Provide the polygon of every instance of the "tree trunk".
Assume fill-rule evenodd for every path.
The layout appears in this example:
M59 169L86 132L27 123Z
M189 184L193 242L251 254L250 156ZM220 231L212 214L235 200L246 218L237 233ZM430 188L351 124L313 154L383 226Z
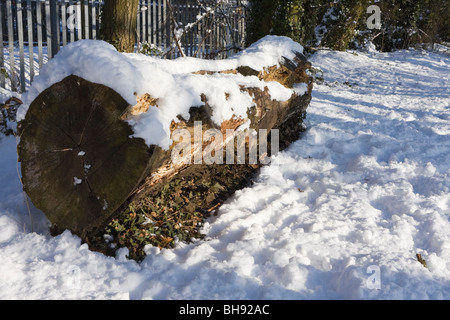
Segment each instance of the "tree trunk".
M136 38L136 24L138 5L138 0L105 0L105 3L103 7L102 20L101 38L111 44L115 46L118 51L123 52L133 52Z
M185 212L211 212L236 190L243 187L263 163L261 159L265 155L259 148L262 141L268 143L265 150L268 156L275 149L281 150L299 138L306 109L311 99L312 79L306 72L312 65L299 53L294 61L285 59L280 66L272 66L260 72L244 66L234 70L225 70L220 72L242 76L255 76L264 81L277 81L286 87L293 88L295 84L305 83L305 92L294 91L290 99L283 101L272 100L267 88L241 87L242 91L247 91L253 99L255 106L248 110L246 119L232 118L217 126L211 119L212 111L207 100L203 95L203 105L191 107L189 120L179 116L179 122L173 122L170 128L174 142L168 151L155 145L147 146L142 138L133 138L132 129L126 120L133 116L146 111L149 105L159 105L149 94L138 97L138 105L131 106L115 91L103 85L90 82L73 75L66 78L43 91L31 104L24 120L20 122L18 128L21 139L18 148L24 189L36 207L42 210L57 230L70 230L87 241L100 232L116 217L131 207L137 210L153 212L148 202L166 195L172 197L165 208L172 210L174 214ZM236 129L246 122L254 132L266 132L268 138L256 141L258 150L257 162L250 160L250 134L239 141L240 131ZM178 128L188 133L187 140L182 139L182 143L191 142L188 149L183 149L182 154L190 158L191 162L175 161L180 141L173 135ZM201 132L200 143L196 142L196 121L201 121ZM205 136L207 130L212 130L217 134L213 138ZM279 136L278 146L273 146L272 136ZM244 151L243 162L238 161L240 149ZM215 161L211 164L206 160L221 157L223 161ZM230 142L234 146L232 155L228 159ZM170 189L184 184L186 190ZM208 76L209 71L198 71L197 74ZM198 155L201 163L195 162Z
M249 18L247 22L247 43L251 44L263 37L270 34L273 24L273 17L279 5L280 0L250 0L250 11Z

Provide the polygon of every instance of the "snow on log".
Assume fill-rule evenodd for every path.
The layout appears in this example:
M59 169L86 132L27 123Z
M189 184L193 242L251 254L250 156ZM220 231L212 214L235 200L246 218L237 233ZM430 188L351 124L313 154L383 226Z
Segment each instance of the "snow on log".
M57 230L68 229L85 239L97 233L129 205L156 194L172 180L197 175L213 175L233 167L238 174L232 175L237 181L226 191L230 194L247 180L273 154L298 138L307 107L311 99L312 79L306 72L311 66L302 53L303 47L287 38L272 36L264 38L234 57L219 62L190 58L181 58L171 61L134 54L119 54L112 46L100 41L82 41L66 46L45 67L26 96L25 103L18 113L20 141L18 149L25 191L36 207L42 210ZM206 197L200 204L191 204L194 210L209 210L218 206L224 200Z

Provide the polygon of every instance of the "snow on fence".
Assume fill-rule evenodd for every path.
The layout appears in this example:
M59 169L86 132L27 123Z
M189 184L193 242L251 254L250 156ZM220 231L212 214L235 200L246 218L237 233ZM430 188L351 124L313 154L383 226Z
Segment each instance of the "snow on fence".
M0 0L0 33L2 37L0 44L0 88L5 88L13 91L24 92L43 65L57 53L62 46L81 39L97 39L101 24L101 11L104 0ZM181 55L192 56L210 59L217 58L224 58L243 48L245 44L245 23L246 1L240 0L215 1L185 0L170 0L169 6L166 0L140 0L137 19L136 49L160 54L165 58L175 58Z

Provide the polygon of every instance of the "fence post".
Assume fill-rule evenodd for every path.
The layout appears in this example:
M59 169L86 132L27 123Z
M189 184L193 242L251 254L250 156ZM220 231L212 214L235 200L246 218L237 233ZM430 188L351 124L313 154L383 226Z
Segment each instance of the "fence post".
M51 50L52 56L48 58L53 58L57 53L59 50L59 42L60 44L59 37L59 15L57 6L58 2L57 1L59 0L50 0L50 9L51 31Z
M30 74L30 84L33 80L34 76L34 52L33 47L34 49L33 36L33 30L32 9L32 4L31 0L27 0L27 17L28 37L28 46L29 54Z
M18 29L19 54L20 72L20 88L21 92L25 92L26 84L25 71L24 50L24 37L23 22L22 5L20 1L16 3L17 7L17 18L16 22Z
M92 3L91 9L92 23L92 39L96 40L97 38L97 31L96 12L95 0Z
M139 15L140 13L142 18L141 23L142 28L141 35L142 33L141 42L142 42L146 40L147 22L147 13L145 9L146 8L145 3L144 1L140 1L140 6L138 7L139 13Z
M66 12L67 12L65 0L63 0L61 3L61 18L62 36L62 44L64 47L67 43L67 17Z
M162 40L163 29L162 28L163 23L162 20L162 0L158 0L158 6L157 10L158 16L158 32L158 40L157 44L159 47L163 47Z
M36 2L36 6L37 12L36 11L37 25L38 51L39 69L41 69L43 65L43 45L42 24L42 8L41 1L39 0Z
M53 57L52 46L51 22L51 14L50 3L51 2L47 1L43 3L44 8L45 24L45 28L46 42L48 59L50 59Z
M89 10L89 0L84 0L84 19L85 35L84 39L90 39L90 33Z
M70 37L69 42L74 42L75 40L75 28L74 24L76 23L76 19L70 26L69 29ZM66 8L66 12L70 9L69 15L72 15L73 13L73 1L71 0L69 0L69 5L67 10Z
M11 89L12 91L16 91L16 83L15 68L14 45L14 37L13 22L12 1L10 0L6 0L6 11L8 27L8 39L9 45L10 71L9 76L11 83Z
M5 88L5 74L3 73L4 63L3 43L3 22L2 17L3 15L2 4L0 4L0 33L2 37L1 41L0 42L0 87Z
M151 0L147 0L147 39L144 39L150 44L151 42Z
M141 42L140 32L141 28L141 17L140 13L141 3L139 0L138 5L136 20L136 39L137 43Z

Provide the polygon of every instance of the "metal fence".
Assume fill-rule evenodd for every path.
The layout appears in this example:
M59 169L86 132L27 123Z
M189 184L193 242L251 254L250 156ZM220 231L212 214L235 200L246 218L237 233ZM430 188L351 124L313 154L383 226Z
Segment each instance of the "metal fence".
M101 21L102 0L0 0L0 33L2 37L0 44L0 87L15 91L24 92L45 63L55 55L66 44L83 39L98 39L101 24L108 21ZM226 57L243 48L245 44L245 25L246 1L237 0L233 1L180 0L140 0L137 18L136 51L158 54L165 58L175 58L183 55L209 59Z

